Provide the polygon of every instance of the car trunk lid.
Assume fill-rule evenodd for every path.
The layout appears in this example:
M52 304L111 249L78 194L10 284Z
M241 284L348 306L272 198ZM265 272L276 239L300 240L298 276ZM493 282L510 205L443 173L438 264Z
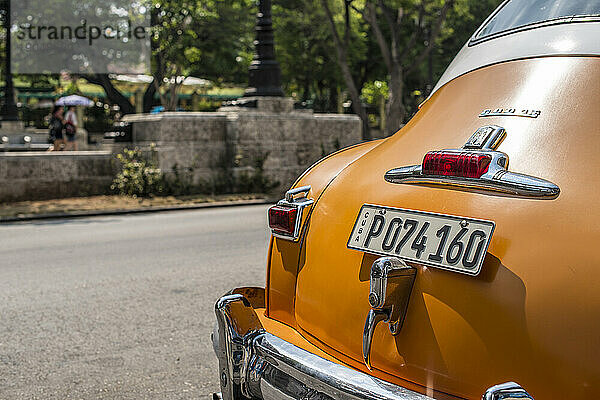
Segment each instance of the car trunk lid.
M564 270L542 266L578 265L581 271L569 277L570 286L560 286L566 296L574 296L583 288L583 300L598 310L600 298L584 275L591 272L591 255L574 238L583 227L590 227L589 215L580 210L599 203L588 173L582 173L579 163L565 162L573 157L584 160L593 158L599 146L594 108L600 101L599 76L584 73L598 67L598 58L544 58L505 63L475 71L451 82L435 94L405 128L343 171L320 198L313 211L298 271L295 306L296 321L301 331L333 354L343 355L362 363L363 330L369 310L369 277L371 266L380 255L348 248L347 244L362 205L370 204L493 221L496 227L480 273L474 276L444 270L416 262L409 262L417 271L403 327L397 335L392 335L386 323L380 323L374 331L371 353L374 374L391 375L422 385L427 390L433 389L463 397L479 397L486 387L517 377L528 391L552 397L551 390L580 389L585 381L598 380L593 359L581 344L572 343L565 349L558 332L585 340L588 334L599 333L594 324L578 321L581 330L572 333L565 329L565 321L574 321L575 315L549 298L547 291L565 281ZM400 166L419 165L427 151L461 147L476 129L491 123L506 128L507 136L499 149L509 155L509 169L552 181L562 189L561 195L551 200L541 200L469 188L395 184L384 180L385 173ZM541 110L537 118L504 116L478 117L484 108L508 105ZM544 93L528 91L546 70ZM581 118L564 118L576 109ZM566 246L571 249L568 255L555 250ZM598 229L590 229L596 240L600 239ZM549 311L546 304L558 305Z

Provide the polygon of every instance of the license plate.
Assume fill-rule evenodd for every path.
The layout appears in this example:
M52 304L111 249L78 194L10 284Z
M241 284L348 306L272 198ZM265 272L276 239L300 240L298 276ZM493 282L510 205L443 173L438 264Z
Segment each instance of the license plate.
M480 271L496 224L491 221L411 210L364 204L361 209L348 242L348 248L388 256L395 256L401 259L470 275L477 275Z

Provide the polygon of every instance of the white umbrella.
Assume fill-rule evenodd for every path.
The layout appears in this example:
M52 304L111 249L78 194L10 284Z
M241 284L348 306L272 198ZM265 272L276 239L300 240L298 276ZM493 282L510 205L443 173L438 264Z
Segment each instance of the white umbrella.
M154 76L146 75L133 75L115 74L111 74L108 78L122 82L135 83L152 83L154 78L152 77Z
M63 97L57 100L55 104L59 106L82 106L89 107L94 105L93 101L85 97L76 95L72 95Z
M183 84L183 85L188 86L212 86L212 82L206 79L189 76L184 79Z

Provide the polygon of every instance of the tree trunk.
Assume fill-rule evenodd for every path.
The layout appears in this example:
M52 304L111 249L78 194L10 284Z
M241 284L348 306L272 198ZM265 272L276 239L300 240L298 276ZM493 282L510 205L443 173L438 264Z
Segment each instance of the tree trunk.
M436 20L429 29L428 44L416 57L412 57L409 63L404 63L400 60L407 60L409 52L419 40L419 35L423 29L422 24L426 10L425 5L426 1L422 0L417 21L417 25L402 51L398 49L400 34L402 30L401 22L404 14L403 8L396 10L386 5L382 0L378 1L378 6L372 1L366 1L364 9L354 8L357 12L361 13L373 31L387 69L390 75L389 90L389 98L386 108L386 119L385 136L391 135L400 129L406 115L406 109L403 101L404 77L420 65L430 53L440 32L448 11L452 8L455 0L445 0ZM379 15L383 15L388 26L391 37L389 41L384 34L378 21Z
M154 105L154 97L156 92L156 88L154 84L150 83L146 89L146 90L143 96L143 112L145 113L149 113ZM156 79L156 77L153 78Z
M89 83L100 85L104 90L106 94L108 101L112 104L118 105L123 115L124 114L131 114L135 113L135 108L132 104L127 97L126 97L115 88L108 76L108 74L95 74L93 75L85 75L84 77Z
M338 63L342 71L342 74L348 90L352 104L352 108L355 114L356 114L360 117L362 124L362 132L363 140L367 141L372 139L367 113L361 102L360 95L354 81L347 61L345 57L341 57L338 49Z
M386 119L385 136L389 136L393 134L401 128L405 115L405 109L403 101L403 91L404 87L403 76L403 72L400 66L394 65L390 75L389 98L386 108Z
M168 104L165 106L168 111L176 111L179 105L179 96L178 98L179 93L183 80L180 81L182 82L177 81L173 83L169 89L169 95Z
M307 76L305 80L304 78L303 87L303 91L301 101L304 102L308 101L309 100L310 88L310 82Z
M338 64L342 72L343 78L348 90L352 103L352 109L361 119L363 129L362 132L362 137L365 141L373 139L372 138L369 125L368 116L364 107L360 99L360 95L351 72L347 56L346 49L337 31L333 17L326 0L320 0L325 11L335 43Z

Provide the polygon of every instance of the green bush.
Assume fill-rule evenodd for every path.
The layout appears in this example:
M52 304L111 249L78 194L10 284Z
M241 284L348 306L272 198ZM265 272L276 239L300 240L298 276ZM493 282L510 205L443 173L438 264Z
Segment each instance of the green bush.
M242 193L268 193L279 186L279 182L273 180L265 174L264 165L268 153L259 153L253 156L250 171L246 171L236 174L226 160L222 160L211 178L194 183L194 167L182 168L179 164L174 164L170 172L165 173L158 167L157 152L152 145L149 152L143 152L137 148L132 150L128 149L117 155L120 166L119 171L112 183L111 189L119 194L133 197L174 196L184 196L198 194L213 194L211 195Z
M144 157L143 153L137 148L132 150L124 149L123 153L117 155L117 158L121 165L120 171L114 179L110 188L120 194L135 197L149 197L163 193L164 176L161 170L157 167L157 163L154 159L155 151L152 147L150 158Z

